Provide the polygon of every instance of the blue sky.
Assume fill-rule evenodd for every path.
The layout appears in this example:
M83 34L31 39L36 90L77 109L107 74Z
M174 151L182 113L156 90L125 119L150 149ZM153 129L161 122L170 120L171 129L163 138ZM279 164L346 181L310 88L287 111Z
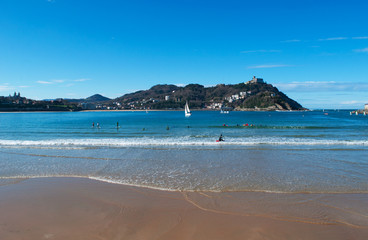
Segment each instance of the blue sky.
M147 89L156 84L173 84L182 85L197 83L208 86L220 83L233 84L249 80L255 75L274 85L307 108L362 108L368 101L368 1L329 1L294 1L246 1L211 1L189 0L148 1L142 0L129 1L107 0L102 1L54 0L0 0L0 95L7 95L16 91L29 98L37 99L56 98L83 98L98 93L113 98L136 90Z

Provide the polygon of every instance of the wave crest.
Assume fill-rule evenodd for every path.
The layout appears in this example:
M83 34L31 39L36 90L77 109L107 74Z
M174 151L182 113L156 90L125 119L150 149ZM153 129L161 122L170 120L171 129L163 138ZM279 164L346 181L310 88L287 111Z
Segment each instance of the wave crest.
M61 139L39 140L0 140L0 146L27 147L37 146L44 147L110 147L153 146L224 146L222 145L235 146L275 145L294 146L314 146L318 145L323 146L343 145L348 146L368 146L368 140L327 140L311 139L289 138L268 137L235 138L226 138L226 142L216 142L216 139L212 138L200 138L202 139L187 137L179 137L177 138L126 138L118 139L114 138L108 139L91 139L87 138L83 139Z

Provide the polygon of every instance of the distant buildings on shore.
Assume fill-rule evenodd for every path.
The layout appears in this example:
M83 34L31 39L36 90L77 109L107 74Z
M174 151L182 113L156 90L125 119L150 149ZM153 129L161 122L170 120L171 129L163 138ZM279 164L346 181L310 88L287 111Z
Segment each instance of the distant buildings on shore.
M29 100L21 96L19 92L9 96L0 98L0 104L6 105L19 104L46 105L48 110L51 107L68 108L88 110L116 110L125 109L138 110L161 109L178 109L183 106L184 101L189 98L194 106L194 108L210 109L215 110L230 107L234 108L238 107L243 108L246 100L251 97L253 102L247 105L247 108L253 108L252 104L258 104L265 100L268 103L274 101L287 101L280 98L278 89L267 83L262 78L254 77L250 80L234 85L219 84L214 87L205 88L204 86L197 84L193 84L181 88L179 87L171 88L167 85L159 85L155 86L151 89L130 94L127 98L122 97L112 100L97 94L85 99L61 99L37 101L33 100ZM283 108L279 103L276 108ZM368 104L366 104L365 111L368 111ZM289 105L283 107L290 109ZM29 106L22 106L23 108Z
M23 104L28 104L34 102L24 97L21 97L21 96L20 92L16 93L15 91L13 95L13 96L9 94L9 96L7 97L2 97L1 102L1 103L6 105L13 104L18 104L16 105Z
M9 98L14 99L19 99L21 96L19 91L18 93L18 95L15 91L13 96L12 97L9 93Z
M350 115L354 115L353 114L357 115L361 114L366 115L368 114L368 103L364 105L364 109L352 111L351 110Z

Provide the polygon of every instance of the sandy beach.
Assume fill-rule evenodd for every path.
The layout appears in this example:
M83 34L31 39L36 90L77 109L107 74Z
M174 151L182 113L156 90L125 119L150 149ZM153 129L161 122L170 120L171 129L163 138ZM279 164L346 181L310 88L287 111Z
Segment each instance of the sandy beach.
M199 239L355 239L366 239L368 235L368 211L366 206L368 194L287 194L246 192L222 193L198 192L172 192L127 186L80 178L36 178L18 181L10 181L0 186L0 240L31 239Z

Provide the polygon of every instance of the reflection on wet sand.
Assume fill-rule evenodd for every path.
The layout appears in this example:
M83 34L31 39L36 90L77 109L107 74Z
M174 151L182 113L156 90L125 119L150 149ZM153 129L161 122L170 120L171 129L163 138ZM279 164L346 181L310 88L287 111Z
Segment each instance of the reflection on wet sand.
M366 206L368 194L296 194L253 192L226 192L222 193L204 192L172 192L126 186L79 178L37 178L0 186L0 239L162 239L326 239L365 239L368 234L368 210Z
M368 228L368 209L366 206L368 199L368 194L310 194L278 193L235 192L229 193L194 193L182 192L184 198L189 202L200 209L206 211L223 214L241 216L254 216L267 218L284 221L326 225L344 225L356 228Z

